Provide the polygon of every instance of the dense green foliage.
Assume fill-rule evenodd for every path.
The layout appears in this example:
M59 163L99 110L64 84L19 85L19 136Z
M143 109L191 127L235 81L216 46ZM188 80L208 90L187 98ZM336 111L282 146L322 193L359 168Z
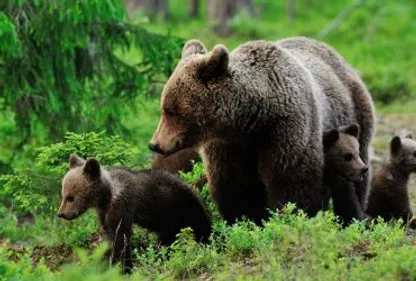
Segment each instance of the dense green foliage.
M26 142L33 132L39 139L39 131L44 131L50 139L59 139L67 130L80 132L105 129L110 132L121 128L120 116L128 108L134 108L135 98L148 92L155 77L166 77L171 73L179 54L181 41L147 31L139 25L135 25L126 21L122 1L114 0L102 1L98 0L82 1L48 1L9 1L0 5L3 9L0 15L0 105L4 111L13 111L17 128ZM133 48L140 53L135 60L126 61L120 56Z
M374 147L378 155L384 154L392 131L403 126L416 130L414 111L416 104L416 57L412 54L416 39L416 2L411 0L394 1L384 0L339 0L327 2L315 0L295 0L295 12L291 20L288 15L286 0L256 0L257 18L253 19L243 10L229 22L232 33L227 37L217 37L206 22L205 0L197 19L187 19L187 0L170 0L170 19L166 23L155 17L148 18L141 13L133 19L127 19L121 0L37 0L31 1L7 0L0 3L0 280L176 280L180 279L229 280L416 280L416 234L398 224L375 223L367 227L358 222L342 230L331 212L321 213L313 218L306 218L304 214L294 214L292 205L278 213L261 229L244 220L231 227L224 224L209 193L208 184L200 193L214 220L214 234L210 245L203 246L192 241L190 230L184 230L179 239L171 248L158 248L154 236L139 228L135 229L135 268L132 277L121 276L117 267L111 268L101 260L105 245L98 242L98 224L94 211L88 212L75 221L67 222L54 217L59 206L61 181L67 169L68 156L73 152L83 157L95 156L105 165L124 165L137 169L149 165L147 144L157 124L159 115L159 94L162 86L176 65L183 42L191 38L199 38L210 48L221 42L231 50L246 40L255 39L276 40L283 37L300 35L313 37L325 41L338 50L362 76L377 104L377 111L391 114L379 122ZM198 162L191 173L181 174L182 178L191 184L197 182L204 173L204 166ZM21 217L27 210L36 214L35 224L20 224ZM397 117L397 113L406 113L407 118ZM416 201L412 192L412 207ZM338 21L340 15L346 16Z

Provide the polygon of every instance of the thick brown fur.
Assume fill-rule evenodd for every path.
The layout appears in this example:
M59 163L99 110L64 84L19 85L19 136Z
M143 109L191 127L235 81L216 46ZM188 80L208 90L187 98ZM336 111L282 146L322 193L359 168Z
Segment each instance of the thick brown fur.
M369 158L369 146L373 136L375 118L372 99L358 75L341 57L338 53L325 44L306 38L291 38L275 42L257 41L247 42L230 53L224 46L217 44L209 54L201 42L194 40L189 41L184 47L181 60L165 86L161 98L161 119L149 146L155 152L168 155L185 148L202 146L208 181L212 189L213 196L223 217L230 223L243 216L258 222L267 216L266 208L279 208L292 201L311 216L329 204L323 188L323 177L324 159L322 143L323 132L356 122L362 130L359 139L361 160L367 165ZM355 190L361 204L365 206L367 175Z
M193 162L200 161L200 158L197 150L193 148L188 148L179 151L173 154L166 156L158 153L154 153L153 158L152 165L152 169L162 169L176 174L180 171L184 172L188 172L192 171L193 166Z
M345 226L351 223L354 219L361 220L366 217L357 195L355 182L362 180L364 175L368 172L368 168L361 159L359 153L359 145L358 141L359 135L359 127L356 123L351 125L338 128L325 133L323 138L325 157L324 186L331 191L331 195L333 202L334 214L341 219L341 223Z
M409 134L407 137L394 136L391 141L388 156L382 165L380 169L375 175L372 180L368 201L367 213L373 217L381 216L386 221L398 219L402 218L405 224L413 216L410 204L408 192L408 183L410 174L416 172L416 143Z
M70 169L63 180L62 189L62 202L57 216L70 220L77 218L90 208L95 208L97 212L106 237L111 242L112 248L108 255L112 262L122 261L124 272L129 273L132 267L130 239L132 234L132 227L134 223L157 234L161 245L168 245L172 243L182 228L192 227L197 241L207 242L211 232L211 220L201 200L192 189L175 175L162 170L144 170L137 172L122 168L104 168L93 158L84 160L72 154L70 161Z

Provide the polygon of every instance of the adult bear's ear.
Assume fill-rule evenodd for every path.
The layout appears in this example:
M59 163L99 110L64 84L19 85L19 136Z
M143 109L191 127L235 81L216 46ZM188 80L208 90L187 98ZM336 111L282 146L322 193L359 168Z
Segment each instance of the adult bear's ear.
M98 161L94 158L88 158L85 164L84 169L84 173L92 177L99 177L101 173L100 165Z
M400 150L402 146L402 144L401 140L399 136L394 136L391 141L390 144L390 150L392 155L393 155L397 154Z
M352 124L343 128L342 131L347 134L348 134L357 138L359 137L360 129L359 125L355 123Z
M188 57L191 56L199 54L203 55L207 53L207 49L206 48L202 42L198 40L192 39L193 40L189 40L184 46L182 50L181 58L183 59Z
M324 151L328 150L335 142L339 140L339 131L336 129L334 129L329 131L325 133L324 132L323 139L323 143Z
M71 154L69 158L69 167L70 169L80 166L82 166L85 162L86 161L75 154Z
M229 55L228 51L225 46L221 45L216 45L213 49L212 53L203 61L202 61L198 71L199 77L202 80L207 82L213 79L221 76L227 72L229 61Z

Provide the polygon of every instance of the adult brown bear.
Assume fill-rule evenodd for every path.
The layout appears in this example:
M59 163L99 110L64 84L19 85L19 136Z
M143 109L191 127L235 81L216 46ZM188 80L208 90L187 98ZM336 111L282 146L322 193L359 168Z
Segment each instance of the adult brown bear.
M361 159L368 165L369 147L374 131L374 109L372 99L358 75L342 58L338 53L325 44L306 38L290 38L275 42L257 41L247 42L230 53L221 45L216 45L209 54L201 42L194 40L187 42L182 51L182 58L164 88L161 99L161 119L149 146L151 150L167 155L186 148L202 146L204 163L208 180L215 200L222 215L230 224L244 215L258 223L268 214L266 208L278 208L291 201L311 215L326 207L329 200L322 184L324 160L322 141L322 132L357 122L362 130L359 139ZM365 204L368 177L357 189L360 204Z

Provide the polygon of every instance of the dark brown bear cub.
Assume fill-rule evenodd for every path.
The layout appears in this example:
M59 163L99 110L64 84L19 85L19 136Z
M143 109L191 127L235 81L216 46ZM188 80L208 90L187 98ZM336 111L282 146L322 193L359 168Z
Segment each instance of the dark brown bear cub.
M133 222L142 227L156 233L162 245L168 245L172 243L182 228L192 227L197 241L206 242L211 234L211 221L201 200L188 185L183 182L176 176L161 170L147 170L136 172L123 168L103 168L95 158L84 160L72 154L69 160L70 169L63 179L62 188L62 202L57 216L70 220L77 218L90 208L95 208L97 212L106 237L114 248L107 254L113 263L120 261L124 262L124 272L129 273L132 266L130 243Z
M359 127L356 123L351 125L334 129L324 134L323 139L325 159L324 180L325 189L331 191L333 202L334 213L342 220L342 224L345 226L351 223L353 219L360 220L365 218L356 190L356 182L361 181L368 171L368 167L363 162L359 155L359 144L358 140L359 134Z
M410 135L402 138L398 136L394 136L390 143L389 155L382 165L380 170L375 175L372 180L368 203L367 213L374 217L380 216L386 221L402 218L405 224L412 218L412 212L409 201L408 188L407 189L410 174L416 172L416 143ZM413 227L414 222L410 225Z

